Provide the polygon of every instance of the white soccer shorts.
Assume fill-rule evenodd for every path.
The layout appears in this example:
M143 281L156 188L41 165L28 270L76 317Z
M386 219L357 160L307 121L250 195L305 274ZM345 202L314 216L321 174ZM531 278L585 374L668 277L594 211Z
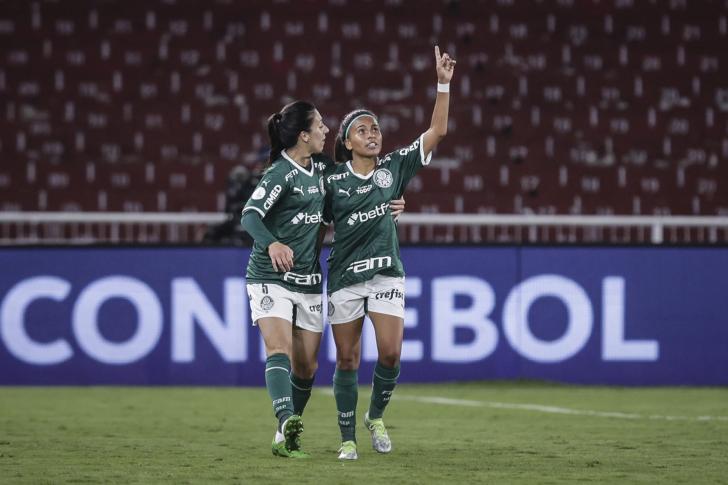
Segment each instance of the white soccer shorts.
M404 278L379 275L375 275L372 279L337 290L328 297L328 315L330 324L337 324L350 322L364 315L365 311L385 314L404 318L405 301L404 296L404 289L405 285Z
M251 309L253 326L260 318L273 317L281 318L288 321L300 328L319 333L323 332L323 308L322 297L320 293L309 294L291 291L279 285L268 283L264 284L256 283L246 284Z

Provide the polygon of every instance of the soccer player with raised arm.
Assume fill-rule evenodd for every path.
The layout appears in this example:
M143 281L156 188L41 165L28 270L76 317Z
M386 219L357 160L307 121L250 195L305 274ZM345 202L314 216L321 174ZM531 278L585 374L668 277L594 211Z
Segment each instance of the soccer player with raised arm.
M303 428L301 416L310 396L316 370L323 325L322 300L322 277L319 257L324 230L321 225L324 202L323 172L334 163L322 153L328 129L313 104L296 100L268 119L268 133L271 147L269 166L243 209L242 225L254 240L246 275L253 324L258 326L267 352L265 380L278 424L272 447L273 454L282 457L303 458L309 456L301 449L300 438ZM391 201L397 212L403 211L404 201Z
M396 226L389 211L391 199L402 196L408 183L417 171L429 163L432 151L447 133L449 101L449 84L454 72L455 61L445 52L442 56L436 45L435 57L438 82L437 95L430 127L410 145L380 157L382 137L376 115L365 109L356 110L345 116L339 128L335 147L336 169L325 177L326 199L324 219L335 223L333 247L328 262L328 313L337 350L334 391L342 442L339 452L340 460L353 460L358 458L355 432L360 340L365 313L371 319L376 335L378 358L372 380L372 396L363 421L370 433L373 449L381 453L390 453L392 445L382 418L399 376L404 322L404 272L400 258Z

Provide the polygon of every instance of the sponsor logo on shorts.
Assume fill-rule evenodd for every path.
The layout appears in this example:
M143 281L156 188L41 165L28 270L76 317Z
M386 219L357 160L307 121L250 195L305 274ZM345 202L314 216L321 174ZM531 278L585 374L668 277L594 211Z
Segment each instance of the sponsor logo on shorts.
M329 317L335 314L335 307L334 305L330 300L328 303L328 315Z
M277 185L271 190L270 194L264 203L264 209L266 210L270 209L277 199L280 194L282 190L281 185Z
M385 168L381 168L374 172L373 177L374 184L382 188L387 188L391 186L393 182L393 178L392 174L389 170Z
M267 311L268 311L274 306L274 302L273 298L267 295L262 298L261 302L261 306L262 310Z
M300 223L307 224L320 224L322 221L322 216L320 211L315 214L311 214L300 212L291 220L291 224L296 225Z
M316 273L307 275L303 275L291 272L285 272L282 279L286 282L301 285L312 286L321 283L322 279L322 275L320 273Z
M363 223L375 218L380 217L388 213L389 202L384 202L373 209L369 211L364 212L364 211L355 212L350 215L346 223L351 227L357 223Z
M323 306L322 304L318 304L316 305L312 305L308 307L309 312L316 313L322 313Z
M375 300L387 300L392 301L390 300L396 299L400 300L404 298L403 292L395 288L389 290L376 293L375 296Z
M358 273L374 269L384 268L392 266L392 259L389 255L384 257L377 257L366 259L361 260L353 262L347 267L347 271L353 271L354 273Z

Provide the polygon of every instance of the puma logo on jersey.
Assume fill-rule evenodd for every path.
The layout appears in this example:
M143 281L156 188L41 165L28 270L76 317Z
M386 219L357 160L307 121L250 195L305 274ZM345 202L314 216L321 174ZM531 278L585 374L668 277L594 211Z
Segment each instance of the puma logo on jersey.
M373 209L369 211L364 212L364 211L355 212L350 215L347 221L348 226L352 226L358 222L361 223L366 222L377 217L380 217L386 214L389 207L389 202L384 202Z
M301 187L293 187L293 191L294 193L298 193L302 195L306 194L305 193L303 187L304 186L299 186Z
M338 193L343 194L344 194L348 197L350 197L352 195L350 194L351 188L345 190L340 188L338 189Z

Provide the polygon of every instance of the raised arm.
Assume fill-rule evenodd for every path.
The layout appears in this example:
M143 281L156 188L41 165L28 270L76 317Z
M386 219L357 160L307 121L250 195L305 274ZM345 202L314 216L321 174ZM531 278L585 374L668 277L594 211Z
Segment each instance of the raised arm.
M449 84L454 72L454 67L457 62L446 53L440 55L439 46L435 46L435 53L436 69L438 81L438 87L436 100L429 129L423 133L423 149L425 156L431 152L444 137L447 131L449 104Z

